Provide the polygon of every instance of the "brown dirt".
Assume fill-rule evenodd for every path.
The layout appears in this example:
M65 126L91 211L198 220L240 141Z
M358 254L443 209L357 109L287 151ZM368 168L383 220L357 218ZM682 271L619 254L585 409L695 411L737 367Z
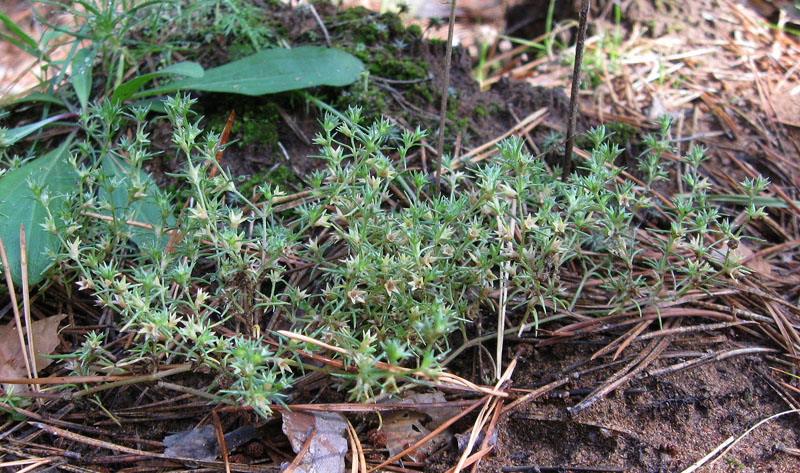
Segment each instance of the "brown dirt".
M786 409L786 405L764 379L769 367L756 357L728 360L657 378L636 380L579 414L572 417L567 410L584 397L598 382L602 382L614 370L604 370L591 377L574 380L547 398L509 415L500 423L497 453L482 467L487 471L497 471L502 467L521 465L537 465L541 467L602 467L629 472L672 472L681 471L710 452L729 437L737 437L760 420ZM700 470L707 472L800 472L800 460L779 451L780 446L796 446L799 439L797 415L793 414L762 425L714 465ZM519 366L520 373L531 374L527 384L523 374L514 385L535 387L541 378L557 373L556 366L567 366L592 354L591 345L555 347L532 356ZM700 346L695 339L686 344L689 349L719 349L727 343ZM684 360L679 357L655 365Z

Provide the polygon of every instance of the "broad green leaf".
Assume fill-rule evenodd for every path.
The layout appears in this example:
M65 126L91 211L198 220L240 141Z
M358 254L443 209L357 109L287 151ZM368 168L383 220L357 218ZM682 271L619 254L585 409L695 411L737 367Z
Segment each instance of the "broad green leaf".
M124 220L131 219L136 222L147 223L153 226L157 231L152 230L133 225L129 225L132 240L141 247L154 245L163 249L168 241L168 236L160 226L162 225L161 211L153 196L153 191L157 190L157 185L147 173L137 169L137 175L140 183L146 188L147 196L135 201L127 208L129 194L132 183L130 179L131 171L129 164L118 157L107 154L102 159L103 170L109 178L116 179L121 183L112 193L112 200L116 213L115 218ZM175 221L174 216L168 216L167 225L174 225ZM107 199L107 192L101 188L100 199Z
M6 146L10 146L34 132L35 132L47 125L56 121L72 116L72 114L60 114L43 120L16 128L7 130L5 134L0 141L0 147Z
M254 96L281 92L323 85L336 86L348 85L358 79L363 69L363 64L355 57L341 50L312 46L303 46L292 49L273 49L261 51L252 55L213 69L207 70L202 78L189 78L177 81L156 89L146 90L132 96L135 98L190 89L211 92L231 93Z
M81 48L73 55L71 66L71 79L73 87L80 102L82 109L86 110L92 85L92 70L94 55L90 49L85 48Z
M145 84L155 77L166 75L180 75L192 78L199 78L204 76L204 70L200 65L194 62L187 61L173 64L159 71L152 73L136 77L118 86L114 91L112 97L112 101L117 101L122 102L131 96Z
M58 148L35 160L5 174L0 181L0 235L4 243L14 284L21 284L20 252L19 237L20 224L24 225L26 237L29 283L33 285L41 281L46 271L53 261L45 253L48 248L55 250L59 245L59 239L41 226L45 222L46 210L36 199L28 184L28 180L45 186L54 206L60 205L64 195L75 187L76 175L65 159L72 140L68 140Z

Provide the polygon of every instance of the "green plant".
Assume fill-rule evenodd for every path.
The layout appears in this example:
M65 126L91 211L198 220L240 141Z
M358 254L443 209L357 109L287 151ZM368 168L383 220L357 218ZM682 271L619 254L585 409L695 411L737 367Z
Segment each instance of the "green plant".
M141 167L151 156L149 109L108 101L89 106L78 122L84 135L51 160L71 169L75 184L52 194L50 188L33 181L31 202L44 210L42 231L56 242L49 250L67 287L74 285L118 316L117 335L132 334L131 348L115 355L118 367L153 359L160 363L185 363L211 373L228 373L233 381L209 394L222 402L244 402L268 416L270 403L281 402L295 375L317 367L304 364L297 350L314 351L314 346L286 340L267 330L279 324L336 347L345 369L334 370L352 399L367 400L381 393L396 393L406 381L441 377L453 346L469 344L469 323L481 313L499 311L498 293L508 290L507 311L512 331L535 329L573 309L588 281L603 283L609 300L597 314L654 309L695 289L708 290L742 274L735 248L748 221L765 216L755 204L768 183L760 178L741 183L747 219L734 224L708 201L709 181L699 172L705 151L694 147L683 159L686 194L669 201L654 198L653 184L670 176L662 159L669 147L669 120L663 120L658 134L646 138L639 169L646 177L643 187L623 178L614 161L622 150L602 125L586 134L590 155L566 181L549 172L542 158L525 153L522 139L503 140L494 161L462 170L445 158L442 195L428 197L428 176L408 168L407 158L426 133L421 130L400 132L386 120L367 124L359 108L327 112L316 140L326 167L308 176L310 196L292 210L279 210L277 203L285 197L272 186L257 186L258 202L243 194L227 171L216 163L220 135L202 132L187 95L166 99L165 110L173 131L174 158L184 164L177 176L193 204L181 213L173 197L159 190ZM112 369L98 334L92 334L66 359L76 375ZM641 229L644 211L661 213L661 225ZM570 287L565 280L566 268L582 268L583 281ZM8 172L0 184L27 181L15 174L25 167ZM656 237L641 240L641 231Z
M93 108L82 124L88 138L79 143L69 162L78 178L78 186L67 198L69 205L56 208L43 201L51 216L68 223L69 231L54 231L62 246L56 258L66 281L75 281L79 289L90 294L100 304L120 314L120 333L136 333L138 342L122 357L128 361L146 358L184 360L213 371L230 371L235 377L233 384L219 392L221 400L232 398L244 400L266 416L269 404L281 400L281 390L289 384L291 373L286 372L285 349L271 349L255 338L222 338L214 329L232 318L240 317L270 297L260 292L260 283L271 278L277 285L281 276L275 276L285 240L292 233L269 223L270 205L260 209L238 192L223 168L216 177L207 177L207 168L213 164L220 136L211 133L200 142L200 130L190 113L188 97L167 99L167 115L174 128L175 153L186 161L186 170L181 175L196 203L191 210L175 219L175 203L140 172L142 164L151 157L146 126L147 109L136 108L124 111L111 102ZM89 340L69 358L76 373L85 374L103 366L96 343ZM247 237L240 231L243 223L255 220L243 216L242 211L225 203L228 196L258 212L258 237ZM166 229L180 228L184 238L173 249L166 246ZM117 136L120 118L132 123L136 130L132 139ZM197 276L196 265L213 260L217 271L206 277ZM118 168L105 165L108 160L121 160L125 155L129 160ZM262 194L271 195L270 189L262 189Z
M252 202L238 191L231 177L214 163L218 135L203 136L190 112L191 100L184 96L166 102L177 154L186 164L182 174L195 204L175 221L184 238L169 252L162 252L152 240L141 255L130 251L133 238L127 212L143 194L152 194L163 212L154 229L169 228L170 199L148 186L117 202L108 198L122 181L105 175L101 167L82 167L78 158L72 160L82 188L72 199L72 211L61 218L79 229L64 241L59 260L66 281L78 277L77 286L122 316L121 331L138 334L127 357L187 360L213 371L230 370L234 383L216 394L248 403L266 416L271 402L279 401L297 369L305 366L292 355L295 349L313 350L313 346L286 342L271 346L260 338L266 318L281 320L297 331L337 347L347 369L336 371L353 399L366 400L380 393L391 393L418 375L433 379L441 375L456 332L467 341L470 323L481 311L494 310L493 294L505 285L516 331L534 327L573 307L581 292L568 293L561 278L566 266L583 267L586 279L606 280L610 311L651 308L664 301L677 299L692 289L714 287L743 271L729 247L741 237L742 226L735 228L705 199L709 183L698 173L704 151L696 147L684 160L689 170L683 177L690 193L666 206L653 204L644 189L617 182L619 171L612 165L621 148L611 143L603 126L588 133L592 157L566 182L548 172L543 161L524 152L521 139L502 141L493 163L458 172L445 161L445 195L427 198L428 177L405 168L405 159L425 132L399 132L386 121L363 126L360 109L353 108L341 115L327 114L316 142L327 167L309 176L312 199L288 213L275 213L276 189L261 187L262 202ZM137 169L148 145L139 110L127 115L137 124L136 143L106 141L104 134L115 114L94 110L99 126L89 127L106 153L116 154L124 149L132 158L131 169ZM669 217L668 228L647 230L663 234L645 255L636 244L638 214L645 208L659 209ZM663 133L646 141L654 145L642 158L645 173L659 176L662 137ZM743 183L743 193L753 201L767 183L759 179ZM286 277L293 262L303 262L309 274L293 283ZM241 335L231 338L214 329L235 323ZM394 189L401 189L403 206L392 205ZM746 215L758 219L764 212L751 204ZM208 178L209 167L217 167L217 176ZM636 270L644 264L654 269L649 273ZM105 209L110 218L95 217ZM199 271L201 263L214 269ZM72 358L83 359L80 349Z
M342 86L359 79L363 66L359 60L342 51L311 46L266 50L207 71L194 62L175 63L155 72L140 75L120 84L121 74L113 82L105 81L104 96L113 88L111 99L98 105L88 101L94 87L92 70L95 60L101 61L105 69L121 73L132 58L121 30L141 24L141 9L165 7L165 2L153 1L137 4L114 0L96 5L90 2L80 2L86 11L73 12L80 20L73 31L49 24L53 31L67 37L72 45L71 56L63 64L72 64L69 86L55 90L67 68L57 63L57 76L47 79L47 94L35 93L28 100L44 102L43 115L48 116L51 105L73 109L76 113L60 113L11 130L0 128L0 151L49 125L77 119L91 139L80 143L84 151L92 156L92 166L103 166L107 175L120 182L102 187L114 197L116 206L127 209L130 218L151 225L158 223L161 210L153 199L124 203L123 189L137 188L149 179L134 163L130 182L125 182L129 164L122 156L113 156L108 152L110 141L119 127L119 118L110 116L120 112L119 104L128 100L188 89L251 95L259 95L322 85ZM46 254L56 243L52 230L63 225L57 215L45 215L43 205L60 199L65 189L74 183L76 177L65 169L65 157L70 141L21 169L9 170L0 186L0 237L6 242L14 281L20 285L20 224L24 222L28 237L32 284L39 282L52 261ZM16 35L15 44L46 59L45 50L53 36L44 35L38 50L32 51L33 40L16 27L10 30ZM186 78L152 90L138 91L150 80L164 76L181 76ZM140 229L132 229L137 244L150 243L148 234ZM144 122L149 107L131 109L140 124ZM77 49L83 39L92 40L89 47ZM42 67L46 78L51 64L45 61ZM67 93L77 95L78 103L72 103ZM13 25L5 15L0 20ZM135 146L130 141L123 146Z

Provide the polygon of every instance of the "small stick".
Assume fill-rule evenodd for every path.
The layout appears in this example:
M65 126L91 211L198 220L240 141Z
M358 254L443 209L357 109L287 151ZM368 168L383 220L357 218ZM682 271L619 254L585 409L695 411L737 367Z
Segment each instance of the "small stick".
M19 239L20 249L21 277L22 286L23 308L23 313L26 327L28 342L28 347L32 374L38 378L38 371L35 356L35 349L33 337L33 332L31 316L28 275L27 251L26 238L24 224L20 223L20 241ZM39 388L38 385L32 385L33 391L38 392ZM21 350L26 350L23 345Z
M575 60L573 72L570 101L568 122L567 139L565 149L565 153L562 160L562 181L567 179L572 170L572 154L574 143L574 136L576 124L576 117L578 94L578 89L580 84L580 80L588 13L589 13L589 4L588 0L581 0L581 5L578 34L576 44Z
M442 89L442 95L440 111L440 130L437 148L437 162L435 178L435 193L439 196L441 188L442 157L443 155L444 138L446 123L446 116L450 75L450 70L452 54L452 46L454 27L456 0L451 0L449 21L448 36L445 63L445 74Z
M709 467L715 463L718 460L723 457L739 442L757 428L763 424L783 415L800 412L798 409L791 409L773 415L763 419L747 430L737 438L730 437L704 457L686 469L681 472L684 473L691 473L707 463ZM723 451L712 460L710 459L722 450Z
M363 447L359 439L356 431L348 419L348 434L355 449L352 449L352 460L353 470L357 469L359 473L366 473L367 464L364 453ZM354 470L352 473L356 473Z
M479 406L486 403L490 399L489 395L475 401L472 405L442 424L436 429L425 436L414 444L376 466L370 468L366 473L371 473L384 467L403 457L409 453L414 451L442 432L448 427L460 419Z
M302 445L296 456L292 462L282 471L285 473L293 473L300 464L305 456L308 452L310 448L313 439L317 431L316 426L309 428L310 430L306 439Z
M5 276L10 296L18 334L20 347L25 365L28 378L33 378L34 376L31 369L31 364L26 351L21 319L17 300L10 268L2 238L0 238L0 261L2 261Z
M231 473L227 446L219 417L216 410L212 410L211 412L217 438L218 443L220 448L220 455L222 459L225 466L225 473Z
M332 47L330 36L324 23L318 13L312 2L307 2L307 6L311 12L321 29L323 33L328 47Z
M567 408L567 411L572 415L576 415L587 408L603 397L641 372L660 355L667 348L671 341L671 337L667 336L659 340L654 340L632 361L606 381L603 385L596 389L579 403L573 407Z

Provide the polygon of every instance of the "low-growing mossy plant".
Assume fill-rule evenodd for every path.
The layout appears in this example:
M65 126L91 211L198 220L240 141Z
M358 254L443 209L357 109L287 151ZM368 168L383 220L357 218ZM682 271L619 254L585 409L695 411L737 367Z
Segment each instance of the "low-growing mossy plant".
M87 137L72 148L71 165L80 182L61 207L39 194L50 214L48 227L63 243L56 259L61 281L88 294L109 311L112 337L132 336L130 347L107 353L101 334L90 333L82 345L65 357L74 374L106 373L129 364L190 362L195 369L231 375L233 381L209 394L224 402L245 402L266 417L271 403L283 402L296 375L317 367L304 364L296 350L315 351L315 346L281 338L274 330L288 328L345 350L340 356L348 369L336 372L350 397L364 402L380 393L393 393L416 373L434 379L443 371L446 353L469 339L470 323L482 312L496 314L498 290L508 288L508 314L513 330L533 329L573 308L587 280L601 280L608 289L607 312L645 308L723 283L743 271L733 251L747 221L734 223L706 200L710 182L699 173L705 150L695 147L683 158L685 194L665 203L653 198L649 189L622 178L613 161L621 151L601 126L589 132L590 156L568 180L548 170L543 158L528 155L520 138L501 141L494 160L460 170L445 159L444 194L431 197L429 177L408 166L409 155L426 133L421 130L399 131L387 121L364 124L358 107L338 116L326 115L316 142L327 167L307 177L312 187L303 204L290 209L277 206L287 198L269 184L257 187L258 201L242 194L229 174L216 163L220 135L201 132L188 95L166 101L176 158L185 164L179 175L191 197L188 208L157 189L140 169L151 156L146 109L125 109L110 103L91 108L81 122ZM666 119L659 134L647 139L640 166L649 183L668 178L660 158L668 148ZM745 221L764 215L752 202L767 184L759 178L742 184L749 201ZM127 160L126 175L107 175L102 156ZM644 209L662 214L663 227L645 228L638 216ZM151 238L142 238L142 225L130 221L133 213L147 206ZM562 280L568 266L585 274L582 281ZM134 125L130 137L118 134L122 119ZM649 232L652 238L638 239L637 232Z

